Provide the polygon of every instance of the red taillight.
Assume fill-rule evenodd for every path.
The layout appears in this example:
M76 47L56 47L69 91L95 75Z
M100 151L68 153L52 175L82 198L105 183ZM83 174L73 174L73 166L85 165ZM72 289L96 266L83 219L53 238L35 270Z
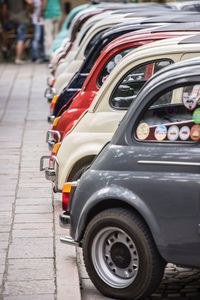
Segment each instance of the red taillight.
M53 156L56 154L52 152L51 155L51 157L49 159L49 168L53 169L54 165L54 161L52 156Z
M63 210L67 211L68 208L69 198L70 193L62 192L62 206Z

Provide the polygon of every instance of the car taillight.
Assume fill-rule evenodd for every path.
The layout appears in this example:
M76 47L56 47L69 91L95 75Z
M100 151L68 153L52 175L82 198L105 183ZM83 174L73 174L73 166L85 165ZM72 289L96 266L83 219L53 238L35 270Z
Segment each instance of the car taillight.
M69 199L70 193L62 192L62 209L65 211L67 211L69 202Z
M54 168L54 162L53 157L50 157L49 160L49 168L52 169Z
M73 181L75 182L66 182L63 187L62 192L62 206L63 210L67 211L68 209L69 201L70 197L70 193L72 190L72 188L77 186L78 181Z

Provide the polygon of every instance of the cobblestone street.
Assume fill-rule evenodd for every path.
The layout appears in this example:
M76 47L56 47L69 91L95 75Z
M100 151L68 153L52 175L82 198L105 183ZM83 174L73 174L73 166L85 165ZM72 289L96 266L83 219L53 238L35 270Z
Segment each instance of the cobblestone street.
M9 64L0 64L0 71L0 188L0 300L84 300L103 300L108 298L102 296L93 286L84 268L81 251L77 249L77 262L75 247L60 244L59 237L66 234L66 230L60 228L58 218L60 211L60 195L53 195L51 184L44 179L44 174L39 171L39 163L41 155L48 155L48 150L45 142L46 132L50 125L46 121L49 106L43 96L46 85L47 69L46 65L31 65L17 66ZM168 264L163 282L158 290L150 299L200 300L200 270L186 269L179 268Z

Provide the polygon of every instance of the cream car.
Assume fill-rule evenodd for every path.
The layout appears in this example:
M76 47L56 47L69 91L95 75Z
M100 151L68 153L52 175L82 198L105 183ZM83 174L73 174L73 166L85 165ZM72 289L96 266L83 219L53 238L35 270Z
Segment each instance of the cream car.
M93 102L87 111L85 111L76 124L64 138L61 145L58 150L56 156L51 157L51 167L45 169L46 173L46 178L52 180L54 185L54 191L61 191L65 182L72 180L76 174L88 166L106 143L110 141L115 131L126 112L129 106L134 99L144 83L156 72L160 69L172 63L198 56L200 56L200 40L199 36L186 36L188 37L175 38L152 43L141 47L131 52L120 61L103 85L97 94ZM44 159L41 159L41 171L43 168Z
M54 84L55 92L59 95L64 88L69 82L74 75L79 69L81 66L83 62L85 57L84 53L87 46L89 42L95 35L104 30L122 22L127 22L131 19L132 20L139 21L145 19L136 17L134 19L131 14L129 20L128 15L115 15L97 22L94 26L92 26L88 32L87 32L80 45L77 50L76 44L76 42L74 46L75 48L71 50L63 63L58 67L55 75L56 79L55 86Z
M65 51L70 47L70 41L72 38L75 25L76 24L78 19L80 19L82 12L76 15L73 21L72 19L72 23L69 30L68 37L65 38L61 46L56 50L54 54L51 62L53 70L55 67L56 71L56 76L57 76L62 72L62 68L64 65L66 69L67 64L65 63L70 62L70 60L75 57L74 56L84 37L91 27L96 23L104 18L109 17L111 16L112 12L110 11L107 11L99 13L89 18L83 25L78 33L74 42L71 49L65 57L58 62L61 56L65 55ZM87 13L91 13L98 12L98 11L97 7L96 9L92 7L87 10Z

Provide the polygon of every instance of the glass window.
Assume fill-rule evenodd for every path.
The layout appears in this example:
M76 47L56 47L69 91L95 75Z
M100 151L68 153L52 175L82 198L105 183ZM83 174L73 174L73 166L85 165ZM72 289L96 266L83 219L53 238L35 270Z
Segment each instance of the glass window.
M121 51L114 55L106 62L101 71L97 79L97 86L100 87L101 87L111 72L115 67L122 59L125 55L136 47L132 47Z
M136 139L141 141L164 142L189 142L196 141L200 140L200 84L196 84L194 85L189 85L179 88L174 89L164 94L154 101L152 105L147 109L140 120L138 125L136 129L135 135Z
M158 71L164 67L174 62L170 60L164 59L166 60L160 60L146 63L135 68L125 76L117 86L114 91L114 92L111 97L110 102L111 106L118 109L127 109L135 98L141 89L148 79L149 79Z

